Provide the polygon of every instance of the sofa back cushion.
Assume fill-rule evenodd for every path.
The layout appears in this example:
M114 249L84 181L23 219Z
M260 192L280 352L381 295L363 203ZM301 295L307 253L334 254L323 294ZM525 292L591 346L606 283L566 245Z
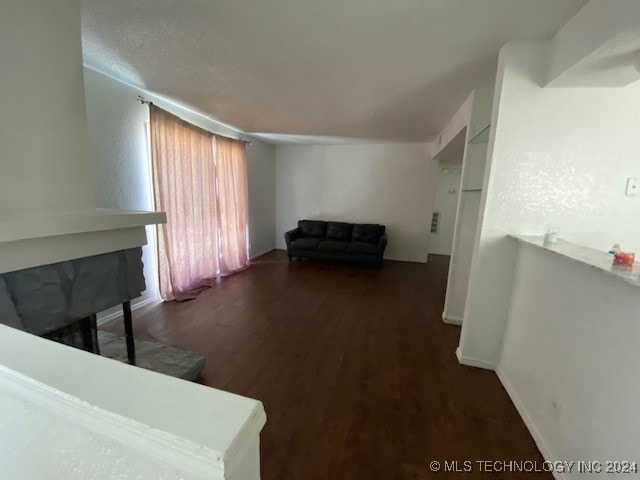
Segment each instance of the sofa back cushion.
M377 243L380 237L384 234L385 230L385 226L376 224L354 224L353 227L352 241L354 242Z
M303 237L309 237L324 238L326 235L327 226L326 222L322 221L305 220L301 220L298 222L298 226L300 229Z
M327 222L327 228L326 237L329 239L339 241L347 241L345 242L351 241L353 224L341 222Z

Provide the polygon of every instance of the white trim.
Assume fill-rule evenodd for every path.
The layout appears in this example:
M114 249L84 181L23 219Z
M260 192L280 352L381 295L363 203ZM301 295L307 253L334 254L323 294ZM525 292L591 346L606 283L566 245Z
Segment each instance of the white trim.
M490 370L495 370L496 367L495 364L471 357L464 356L461 351L459 346L456 350L456 355L460 364Z
M460 347L457 347L455 351L455 354L457 358L459 363L462 364L462 356L461 352Z
M464 320L460 317L459 317L448 315L443 312L442 315L443 322L448 324L457 325L462 325Z
M270 247L265 250L260 252L254 253L250 256L250 260L253 260L258 257L266 254L276 250L275 247Z
M423 260L405 260L393 258L387 258L386 256L382 259L386 262L392 261L393 262L409 263L426 264L428 263L428 256L432 254L427 254L427 258ZM274 250L283 252L287 252L286 246L285 248L276 247ZM432 255L436 255L438 254L434 254Z
M524 403L513 386L510 382L505 374L499 366L494 369L498 377L508 394L526 426L533 438L537 446L545 460L550 462L554 462L555 458L551 453L551 449L544 439L541 433L535 425L533 420L526 408ZM568 480L569 476L566 473L553 471L554 478L557 480Z
M162 301L159 296L154 296L131 304L131 308L132 312L140 309L149 305L160 303ZM104 316L99 318L98 323L99 326L103 325L112 321L122 316L122 311L117 310Z

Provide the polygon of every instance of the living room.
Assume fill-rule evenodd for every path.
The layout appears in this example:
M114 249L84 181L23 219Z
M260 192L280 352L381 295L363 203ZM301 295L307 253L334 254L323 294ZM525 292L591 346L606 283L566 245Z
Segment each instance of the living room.
M589 263L562 242L569 241L604 253L614 241L631 250L637 245L637 228L616 215L634 215L633 177L638 74L633 57L639 13L633 2L620 2L615 12L600 1L405 2L395 6L361 2L333 6L251 2L181 3L65 1L54 7L43 0L10 0L0 8L3 62L9 66L0 89L5 107L0 119L5 173L1 182L0 322L15 326L43 305L16 297L27 288L13 273L57 264L56 274L70 276L67 261L142 248L142 258L121 257L119 266L133 262L144 276L144 286L117 303L83 270L69 300L79 291L114 308L84 311L81 335L86 352L2 326L0 362L4 418L0 438L12 460L0 463L2 478L60 478L380 478L430 478L435 475L481 478L586 478L575 461L634 461L634 386L619 383L634 376L636 266L625 272ZM159 113L204 139L213 148L215 196L223 175L218 147L230 142L243 162L247 201L237 208L239 267L225 272L217 263L196 291L166 290L175 272L165 270L172 240L165 229L177 210L158 195ZM189 368L190 383L153 372L146 356L160 344L164 363ZM616 398L575 379L589 375L623 394ZM535 242L548 229L562 236L557 247ZM120 338L115 363L105 338ZM41 282L40 294L54 298L51 279ZM614 326L603 325L601 307L617 320ZM590 277L594 266L607 274L605 280ZM601 162L609 152L615 169ZM524 470L504 470L510 461ZM27 461L34 448L41 460ZM312 242L293 245L307 234ZM557 328L565 340L549 336Z

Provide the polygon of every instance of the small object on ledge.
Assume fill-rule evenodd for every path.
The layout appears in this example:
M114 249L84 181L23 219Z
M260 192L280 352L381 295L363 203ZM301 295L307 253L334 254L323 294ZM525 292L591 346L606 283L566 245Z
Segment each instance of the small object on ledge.
M556 231L550 229L545 233L544 238L544 245L547 245L556 243L558 239L558 235Z
M613 254L615 254L621 252L620 244L619 243L615 243L609 251L608 253Z
M635 261L635 254L631 252L623 252L621 251L614 254L614 258L613 263L619 265L633 265Z

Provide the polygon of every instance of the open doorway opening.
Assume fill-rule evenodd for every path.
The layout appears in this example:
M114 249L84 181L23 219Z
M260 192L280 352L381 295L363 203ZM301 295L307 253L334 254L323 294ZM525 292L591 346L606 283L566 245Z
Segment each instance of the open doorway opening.
M473 250L477 229L487 152L489 131L490 127L486 128L469 140L464 137L462 146L463 154L462 171L459 196L454 229L452 251L450 259L448 280L443 315L443 320L447 323L462 324L463 319L473 254Z
M437 156L438 166L438 172L435 204L431 224L429 255L443 255L450 256L452 252L457 211L459 201L462 169L465 147L466 129L462 129Z

